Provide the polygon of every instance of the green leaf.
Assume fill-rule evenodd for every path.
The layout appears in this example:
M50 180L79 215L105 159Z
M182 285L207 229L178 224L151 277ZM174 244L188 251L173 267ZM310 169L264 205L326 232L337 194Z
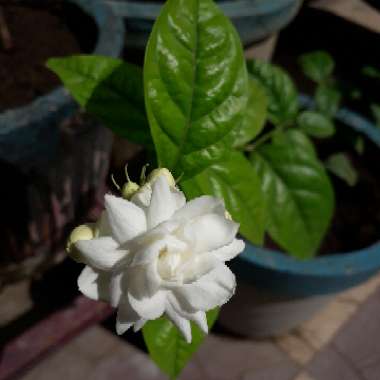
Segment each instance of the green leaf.
M160 165L168 168L177 176L183 174L185 178L190 178L228 154L232 144L231 138L227 138L231 130L241 123L248 98L248 78L239 36L229 20L223 14L212 0L167 0L155 24L147 47L144 70L144 82L148 117Z
M380 105L378 104L373 103L372 105L371 103L371 110L376 124L380 129Z
M53 58L48 61L47 66L58 75L71 94L86 111L98 118L116 134L132 141L146 145L151 145L152 143L149 127L145 111L142 74L142 70L138 67L118 59L108 57L79 55L63 58Z
M328 117L334 117L340 105L341 98L341 94L335 87L326 84L322 84L318 86L315 97L316 106L317 110L324 114Z
M354 144L354 148L356 152L360 155L362 155L364 153L365 149L365 141L363 137L359 135L356 139Z
M358 174L356 170L352 165L351 161L349 159L346 154L342 153L337 153L330 156L325 163L326 168L330 171L335 175L347 183L348 185L352 187L356 185L358 180Z
M299 104L297 91L293 81L290 77L284 70L277 66L269 63L256 60L251 60L247 62L248 71L266 90L269 101L268 107L269 119L274 125L287 125L292 123L297 116Z
M320 83L330 77L333 72L335 65L334 61L330 54L325 51L314 51L316 52L307 53L300 56L299 62L305 75L315 82Z
M299 115L297 119L297 123L300 129L305 133L313 137L320 138L325 138L330 137L335 134L335 127L332 121L328 118L322 114L314 111L304 111Z
M192 356L203 342L205 335L199 328L192 323L192 342L188 345L182 335L174 325L166 318L158 319L147 322L143 328L143 335L151 358L163 372L167 374L171 379L175 379L180 373ZM207 313L207 319L210 330L217 318L219 311L217 308Z
M253 243L258 244L262 244L266 225L266 209L259 179L249 162L241 152L233 152L227 160L213 165L200 174L190 180L181 182L181 187L185 194L190 199L206 194L216 196L224 199L227 208L234 220L240 223L240 233Z
M264 89L255 79L250 79L249 93L250 93L244 117L240 127L235 127L230 134L234 142L233 145L236 149L243 146L250 141L260 133L265 125L267 113L268 100Z
M378 79L380 79L380 70L372 66L366 66L362 68L362 74L371 78Z
M331 220L334 206L334 198L332 186L324 168L318 159L313 146L309 139L302 132L295 130L289 130L283 134L282 138L260 147L250 155L251 162L261 180L261 184L268 208L268 228L270 236L283 248L296 258L304 259L311 258L315 254Z

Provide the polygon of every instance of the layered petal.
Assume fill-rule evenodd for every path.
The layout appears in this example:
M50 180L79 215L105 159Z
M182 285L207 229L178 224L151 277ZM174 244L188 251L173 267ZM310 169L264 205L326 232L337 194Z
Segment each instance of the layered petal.
M189 221L184 227L183 232L183 236L185 240L192 244L193 252L205 252L214 250L222 247L232 242L238 230L239 226L238 224L218 214L213 213L199 216Z
M192 283L179 286L175 289L173 291L179 303L184 310L191 313L199 311L207 311L223 305L229 300L234 293L236 285L236 281L234 275L225 264L219 264L216 268Z
M154 182L152 186L152 194L150 203L149 207L147 211L147 219L149 228L154 228L159 224L171 218L174 213L178 208L178 204L182 204L180 203L178 190L177 192L173 192L170 187L166 177L162 175L157 178Z
M122 300L119 306L117 315L116 324L116 330L118 335L122 335L131 327L136 323L138 323L141 319L140 317L132 307L127 297Z
M191 329L191 325L189 320L181 316L169 303L166 308L166 313L168 317L176 327L177 327L184 337L187 343L191 343L192 338Z
M121 198L110 195L105 195L105 205L109 223L112 234L119 243L122 244L129 240L130 240L143 233L147 230L147 224L145 214L143 210L135 204Z
M221 261L225 262L226 261L232 260L234 258L244 250L245 246L245 244L243 240L238 239L234 239L231 243L215 250L214 250L209 253L213 255L216 257Z
M156 319L162 316L165 311L166 303L166 295L167 297L166 291L159 291L151 297L149 297L138 299L134 297L131 293L128 293L128 299L130 304L140 317L147 320L151 320Z
M94 300L109 301L109 294L110 274L108 273L93 270L90 266L86 266L82 271L78 279L78 287L82 294L89 298Z
M75 243L75 246L79 252L81 260L86 264L97 269L106 271L110 270L128 254L128 251L124 250L118 249L119 246L117 242L110 237L102 237L97 239L87 240L81 240Z

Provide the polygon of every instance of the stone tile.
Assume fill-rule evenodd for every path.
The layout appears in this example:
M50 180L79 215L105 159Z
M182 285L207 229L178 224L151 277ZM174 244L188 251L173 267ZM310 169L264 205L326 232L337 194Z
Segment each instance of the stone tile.
M294 361L300 365L304 365L308 363L312 358L316 352L316 349L312 346L304 339L296 334L289 333L283 336L276 338L275 341L278 347L279 347L291 357Z
M333 301L313 319L302 324L296 331L299 336L306 340L310 346L317 350L318 350L327 344L347 320L353 315L357 308L357 305L351 304L337 299Z
M222 336L209 336L198 352L195 356L200 363L206 374L210 380L248 380L252 379L257 380L290 380L298 373L298 366L288 357L273 343L266 341L256 342L244 340L239 340Z
M10 285L4 288L0 293L0 327L5 325L18 317L32 308L33 304L29 294L29 289L30 281L23 281L18 283Z
M345 292L338 296L338 300L339 299L343 301L347 301L359 304L363 302L380 287L380 275L377 275L368 281L364 284L356 287Z
M362 306L352 319L349 321L336 337L332 343L333 347L353 363L354 367L363 374L363 378L367 380L378 380L380 377L380 324L379 320L380 312L380 289L379 288Z
M316 380L363 380L348 360L347 360L330 347L327 347L317 354L309 365L307 366L306 371Z
M302 372L295 378L293 379L295 380L315 380L311 375L306 372Z

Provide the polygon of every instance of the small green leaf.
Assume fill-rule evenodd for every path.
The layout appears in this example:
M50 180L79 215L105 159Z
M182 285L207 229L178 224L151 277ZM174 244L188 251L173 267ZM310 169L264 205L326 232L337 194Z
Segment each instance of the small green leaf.
M71 94L86 111L98 118L115 133L132 141L146 145L151 145L152 141L145 111L143 89L142 70L138 67L118 59L107 57L81 55L63 58L53 58L48 61L47 66L58 75Z
M322 114L314 111L304 111L299 115L297 119L297 123L300 129L305 133L313 137L320 138L325 138L330 137L335 134L335 127L332 121L328 118Z
M376 124L380 129L380 105L378 104L373 103L372 105L371 103L371 110Z
M143 334L150 356L160 369L172 379L177 378L192 356L203 342L205 335L199 328L192 323L192 342L188 345L182 335L174 325L165 317L159 319L147 322L143 328ZM219 310L215 309L207 313L207 319L210 330L218 317Z
M364 66L362 70L362 74L367 76L371 78L378 79L380 79L380 70L374 67L370 66Z
M256 60L251 60L247 62L248 71L254 79L255 79L265 88L269 101L268 107L269 119L274 125L287 125L292 123L297 116L299 104L297 91L293 81L284 70L277 66L269 63Z
M330 54L324 51L314 51L316 52L307 53L300 56L299 62L305 75L315 82L320 83L330 77L333 72L335 65L334 61Z
M360 155L362 155L364 153L365 149L365 141L362 136L358 136L355 141L354 147L356 152Z
M274 140L272 143L261 146L250 155L251 162L261 180L262 191L266 199L268 218L268 231L274 241L296 258L306 259L314 256L329 225L332 216L334 205L334 196L332 186L324 168L318 159L311 141L302 132L295 130L289 130L283 134L283 138Z
M249 88L250 94L248 101L246 110L240 127L235 127L230 133L231 139L234 139L233 147L238 148L244 146L261 132L265 124L267 113L268 101L265 90L263 88L256 80L250 79L250 84Z
M341 98L341 94L335 87L326 84L322 84L318 86L315 96L316 107L318 111L319 111L328 117L334 117L340 105Z
M231 130L241 123L248 99L248 78L241 44L238 34L227 17L222 13L212 0L168 0L163 7L154 27L147 46L144 70L144 82L148 117L160 165L168 168L177 176L183 175L183 179L190 178L229 154L233 141L228 137Z
M240 223L240 233L253 243L258 244L262 244L266 225L266 207L259 179L249 162L241 152L232 152L228 159L219 163L213 165L200 174L190 180L181 182L181 187L186 194L187 198L191 199L206 194L213 195L218 197L224 199L227 209L231 214L234 220Z
M326 168L335 175L344 181L350 186L352 187L356 185L358 180L358 174L356 170L352 165L351 161L349 159L346 154L342 153L337 153L330 156L325 163Z

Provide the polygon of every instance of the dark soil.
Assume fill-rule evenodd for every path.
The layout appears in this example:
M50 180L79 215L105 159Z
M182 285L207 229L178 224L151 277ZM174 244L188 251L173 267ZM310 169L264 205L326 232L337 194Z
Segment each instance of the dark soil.
M54 4L42 6L25 6L12 1L6 4L1 3L7 24L12 37L13 49L5 50L0 42L0 111L28 104L36 98L49 92L60 84L59 79L45 67L46 61L50 58L70 55L82 52L89 52L93 49L96 39L97 30L95 24L91 18L74 5L55 1Z

